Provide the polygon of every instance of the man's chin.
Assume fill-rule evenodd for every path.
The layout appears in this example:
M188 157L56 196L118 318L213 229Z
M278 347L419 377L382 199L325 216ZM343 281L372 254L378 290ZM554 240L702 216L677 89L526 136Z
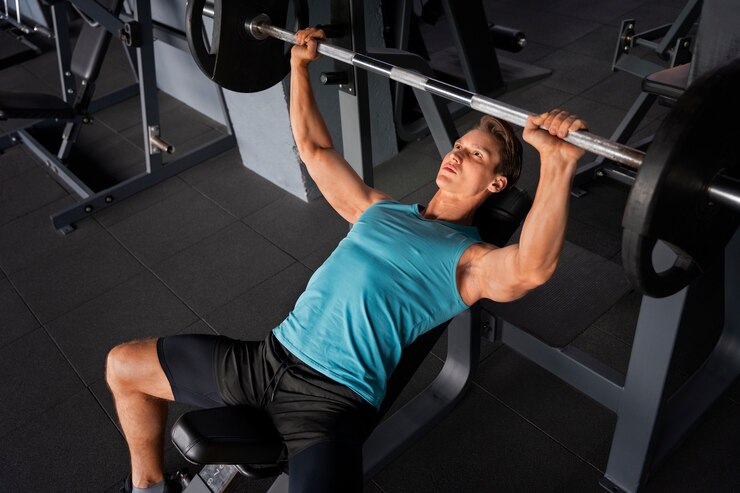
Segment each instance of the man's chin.
M450 176L444 172L440 172L436 177L435 182L440 189L450 189L451 183Z

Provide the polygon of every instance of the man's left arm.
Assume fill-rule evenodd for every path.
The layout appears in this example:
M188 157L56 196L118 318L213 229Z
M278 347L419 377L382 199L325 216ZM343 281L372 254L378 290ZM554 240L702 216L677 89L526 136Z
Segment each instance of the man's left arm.
M548 113L530 116L524 130L524 140L534 146L540 153L540 178L531 209L523 224L519 243L498 249L491 248L479 258L478 275L480 279L481 297L501 301L509 301L520 298L532 289L545 283L554 274L564 242L572 183L575 175L578 160L584 155L585 151L562 140L571 131L587 129L585 122L566 112L554 110ZM544 125L548 130L539 129L540 125Z

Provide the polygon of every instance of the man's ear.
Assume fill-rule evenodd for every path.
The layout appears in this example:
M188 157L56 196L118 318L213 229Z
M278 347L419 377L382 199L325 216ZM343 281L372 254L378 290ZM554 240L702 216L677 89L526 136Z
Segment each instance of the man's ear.
M495 177L493 181L489 185L487 188L491 193L497 193L501 191L506 188L508 181L506 177L502 175L498 175L500 176Z

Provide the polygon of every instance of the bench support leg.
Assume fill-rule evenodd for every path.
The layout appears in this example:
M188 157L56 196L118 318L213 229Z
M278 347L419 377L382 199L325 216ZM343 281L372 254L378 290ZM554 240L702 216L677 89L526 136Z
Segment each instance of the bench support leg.
M448 351L444 366L437 377L428 387L377 427L366 441L363 449L365 481L369 479L398 456L408 447L446 416L462 397L471 381L478 364L480 349L480 332L475 328L480 327L480 312L476 306L452 320L447 330L448 336Z

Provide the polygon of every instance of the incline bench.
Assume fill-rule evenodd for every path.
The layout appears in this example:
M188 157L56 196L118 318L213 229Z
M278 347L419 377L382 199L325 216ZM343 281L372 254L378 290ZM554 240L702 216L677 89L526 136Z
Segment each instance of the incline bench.
M423 335L403 351L400 362L389 380L386 396L378 414L378 422L386 414L421 363L448 326L448 353L444 366L435 380L429 387L377 426L364 445L364 477L366 481L396 457L408 446L432 427L449 412L466 391L478 362L480 338L476 322L478 308L475 306L454 319L435 328ZM272 486L271 492L288 491L288 465L277 463L283 444L268 416L263 411L241 406L232 406L186 412L178 419L172 428L172 439L175 446L188 461L206 466L190 482L185 491L189 493L219 493L225 491L237 473L253 478L272 477L284 472ZM475 221L483 240L501 246L505 245L520 225L530 208L532 200L527 193L517 188L491 196L476 214Z

